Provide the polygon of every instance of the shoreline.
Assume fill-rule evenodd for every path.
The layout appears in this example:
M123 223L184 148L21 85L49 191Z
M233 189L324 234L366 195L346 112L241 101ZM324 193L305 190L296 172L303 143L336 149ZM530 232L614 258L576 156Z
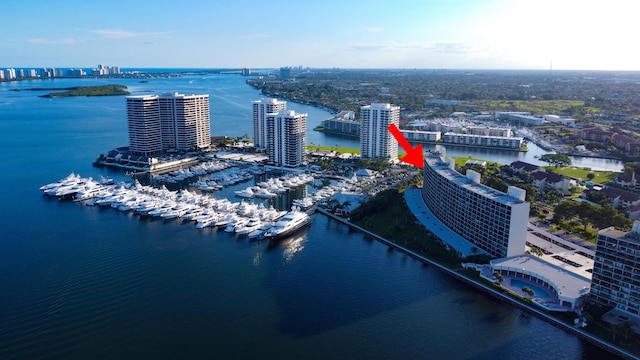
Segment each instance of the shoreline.
M565 323L557 319L548 313L541 310L535 307L526 305L491 287L456 272L436 262L383 237L357 225L352 223L346 219L335 215L322 208L318 207L317 212L342 223L371 237L392 249L397 250L425 264L434 266L443 273L477 289L500 300L518 308L530 314L536 315L542 320L584 340L600 348L626 359L637 359L637 356L590 334L585 331Z

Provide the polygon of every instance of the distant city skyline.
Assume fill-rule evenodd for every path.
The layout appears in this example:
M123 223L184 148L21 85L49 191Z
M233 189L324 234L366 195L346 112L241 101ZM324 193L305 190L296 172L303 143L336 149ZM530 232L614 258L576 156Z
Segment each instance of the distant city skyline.
M640 70L640 66L632 37L635 33L635 3L621 0L602 2L528 0L472 0L328 1L312 4L287 0L271 3L248 0L235 3L224 3L196 0L183 7L170 2L152 1L93 3L34 1L28 3L11 0L4 3L0 16L1 46L0 68L93 67L99 64L118 64L123 68L273 68L285 66L300 66L316 68L386 68L592 70Z

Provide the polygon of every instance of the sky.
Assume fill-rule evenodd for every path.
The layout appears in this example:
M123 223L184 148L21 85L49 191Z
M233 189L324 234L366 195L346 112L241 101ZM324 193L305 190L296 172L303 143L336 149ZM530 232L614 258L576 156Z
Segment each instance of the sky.
M317 68L517 69L612 70L640 70L640 49L634 35L638 33L637 16L640 4L629 0L402 0L387 1L367 0L278 0L268 1L246 0L225 1L215 0L163 1L131 0L88 1L84 0L3 0L0 17L0 68L47 67L95 68L99 64L124 68L275 68L285 66L299 66Z

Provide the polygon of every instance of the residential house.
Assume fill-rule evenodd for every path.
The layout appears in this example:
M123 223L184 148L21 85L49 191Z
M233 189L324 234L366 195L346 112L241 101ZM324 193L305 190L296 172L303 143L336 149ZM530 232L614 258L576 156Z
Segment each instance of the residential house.
M540 191L545 191L553 189L559 190L563 195L567 195L570 193L569 190L570 180L560 175L551 172L541 171L536 171L531 174L533 180L532 185Z

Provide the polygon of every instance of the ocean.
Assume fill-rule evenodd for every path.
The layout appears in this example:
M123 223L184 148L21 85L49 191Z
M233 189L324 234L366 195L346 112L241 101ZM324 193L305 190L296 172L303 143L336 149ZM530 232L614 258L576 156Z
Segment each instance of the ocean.
M38 188L74 172L83 176L125 178L120 171L92 167L99 154L128 143L124 97L38 98L44 92L21 89L121 83L135 94L171 91L211 94L212 134L234 136L251 135L251 101L263 97L236 75L199 75L165 79L159 78L142 83L135 79L64 79L0 83L0 158L3 170L0 179L3 197L0 215L3 230L0 240L0 359L211 359L275 358L280 359L336 359L347 358L388 359L424 358L429 359L600 359L611 355L553 326L452 279L442 273L318 213L307 231L280 242L254 242L212 229L198 230L191 224L175 221L165 222L70 201L61 201L43 196ZM309 143L357 147L357 141L310 132ZM288 108L308 113L310 128L331 115L321 109L290 103Z

